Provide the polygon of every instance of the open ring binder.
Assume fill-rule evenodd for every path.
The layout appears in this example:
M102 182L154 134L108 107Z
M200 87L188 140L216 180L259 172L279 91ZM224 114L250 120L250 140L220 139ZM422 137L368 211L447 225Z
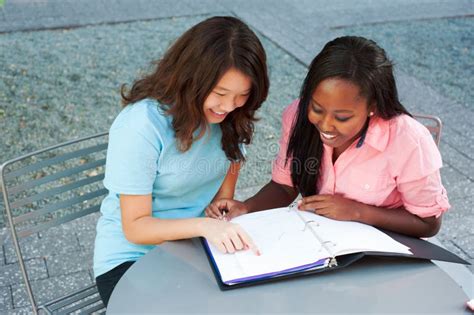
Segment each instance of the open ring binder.
M224 254L202 238L202 243L206 252L220 288L224 290L271 281L302 276L345 267L368 255L377 256L398 256L425 259L439 260L464 264L470 264L452 253L438 246L423 240L377 229L371 226L355 222L338 221L329 219L310 212L298 210L295 202L288 207L268 210L247 214L234 218L231 222L241 225L252 238L254 242L259 248L261 255L257 256L250 251L242 251L231 254Z

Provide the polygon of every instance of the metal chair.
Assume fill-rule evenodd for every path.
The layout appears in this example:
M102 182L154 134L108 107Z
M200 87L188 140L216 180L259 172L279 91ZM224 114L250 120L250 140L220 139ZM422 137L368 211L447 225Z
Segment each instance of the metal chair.
M430 132L432 134L436 144L439 148L441 135L442 127L442 121L438 117L430 115L417 114L413 114L413 117L425 126Z
M36 301L20 244L20 239L35 234L98 211L103 197L108 192L102 185L106 152L108 140L108 133L101 133L95 135L63 143L16 158L10 160L0 165L0 181L4 199L7 218L15 251L31 305L35 315L41 310L49 314L90 313L100 313L105 311L95 284L48 302Z

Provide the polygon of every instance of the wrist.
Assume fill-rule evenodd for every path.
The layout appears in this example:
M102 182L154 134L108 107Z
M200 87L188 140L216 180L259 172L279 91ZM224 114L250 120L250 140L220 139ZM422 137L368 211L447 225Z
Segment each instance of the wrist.
M203 218L198 218L198 221L196 225L196 235L200 237L205 237L206 233L209 229L209 224L216 219L205 217Z
M252 198L250 198L248 199L243 202L242 203L244 207L245 212L248 213L253 212L255 211L255 207L253 205Z
M361 222L365 222L365 214L366 210L365 207L366 205L360 202L356 202L358 201L354 202L353 210L353 214L351 220L352 221Z

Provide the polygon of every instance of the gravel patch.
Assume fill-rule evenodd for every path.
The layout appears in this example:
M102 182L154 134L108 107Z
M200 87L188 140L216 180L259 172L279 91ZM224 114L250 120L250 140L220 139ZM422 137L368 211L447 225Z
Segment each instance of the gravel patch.
M474 90L472 89L474 73L474 20L471 16L461 18L448 18L410 21L388 22L343 28L339 30L345 34L356 34L373 39L386 50L390 58L394 60L397 67L434 88L441 94L462 104L470 109L474 109Z

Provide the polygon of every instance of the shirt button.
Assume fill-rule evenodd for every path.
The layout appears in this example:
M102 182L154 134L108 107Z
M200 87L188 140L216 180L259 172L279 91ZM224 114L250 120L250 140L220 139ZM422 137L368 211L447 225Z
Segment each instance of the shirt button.
M370 189L370 185L369 184L365 184L364 187L367 191L368 190Z

